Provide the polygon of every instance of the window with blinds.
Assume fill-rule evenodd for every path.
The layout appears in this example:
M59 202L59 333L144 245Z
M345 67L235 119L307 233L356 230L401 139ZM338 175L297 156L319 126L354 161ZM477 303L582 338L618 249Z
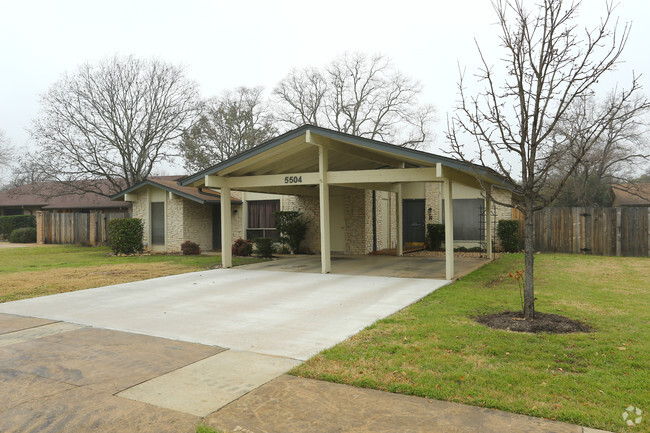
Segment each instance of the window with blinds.
M280 211L280 200L258 200L254 201L248 201L248 210L247 231L246 235L248 239L254 239L260 237L265 237L274 239L278 239L279 235L275 227L275 212Z

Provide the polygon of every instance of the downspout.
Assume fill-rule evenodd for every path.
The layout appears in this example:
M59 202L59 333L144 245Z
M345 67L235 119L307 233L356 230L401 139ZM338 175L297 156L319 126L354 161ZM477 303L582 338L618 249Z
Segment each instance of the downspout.
M373 251L377 251L377 227L376 216L377 218L376 211L376 191L372 189L372 219L373 241Z

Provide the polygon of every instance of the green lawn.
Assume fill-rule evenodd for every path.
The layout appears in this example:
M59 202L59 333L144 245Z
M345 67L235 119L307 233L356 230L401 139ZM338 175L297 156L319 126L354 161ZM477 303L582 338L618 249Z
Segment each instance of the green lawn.
M523 268L523 255L507 255L456 282L433 293L420 302L371 326L344 342L318 355L293 371L295 375L503 410L615 431L650 431L650 258L619 258L571 255L536 255L536 306L538 311L565 315L589 324L596 331L588 334L524 334L490 329L473 321L472 317L480 314L520 309L519 290L507 273ZM626 427L621 416L628 404L639 407L647 418L633 430Z
M83 247L68 245L50 245L21 248L0 249L0 273L7 273L27 271L36 271L67 267L93 266L121 264L148 263L157 263L164 262L181 264L194 267L207 268L221 263L221 258L217 256L191 256L156 254L152 255L117 257L110 255L110 247ZM241 263L241 259L235 257L233 261L235 265ZM245 262L251 260L245 258Z
M221 263L221 256L189 256L160 254L144 256L121 257L111 256L109 247L85 247L60 245L20 248L0 249L0 302L4 302L90 288L207 269L211 268ZM233 266L257 262L262 259L234 257Z

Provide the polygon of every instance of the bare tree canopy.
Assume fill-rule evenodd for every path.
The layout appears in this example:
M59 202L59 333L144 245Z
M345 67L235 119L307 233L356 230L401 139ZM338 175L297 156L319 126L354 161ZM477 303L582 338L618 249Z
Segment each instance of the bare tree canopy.
M482 66L475 76L484 89L474 96L467 96L462 73L459 84L460 103L448 126L447 136L451 144L451 153L463 160L493 167L507 179L518 186L515 192L522 200L515 205L525 214L525 268L524 315L528 320L534 316L533 260L534 256L534 211L543 208L555 199L583 159L606 136L609 125L634 115L648 106L647 100L637 96L640 86L635 76L629 87L615 91L603 106L593 113L561 140L557 140L560 126L569 119L572 107L582 98L591 97L599 80L616 65L629 37L629 25L619 28L612 16L612 6L608 3L604 18L592 29L582 29L575 23L580 3L562 0L543 0L527 9L520 0L499 0L492 3L501 29L500 43L505 52L499 68L493 67L478 48ZM470 154L463 141L468 136L479 149L476 156ZM549 178L561 161L564 172L553 180L554 188L549 188Z
M199 121L184 133L178 146L184 160L185 168L190 171L202 170L236 155L273 137L277 132L268 105L264 99L262 87L251 88L241 87L231 91L224 92L221 96L206 101Z
M109 195L141 181L148 176L155 164L173 157L173 143L196 118L198 93L196 85L185 77L182 68L157 60L143 60L132 56L122 57L116 56L94 64L84 64L73 74L65 74L41 98L41 113L30 131L39 146L32 159L45 177L74 185L78 189ZM94 187L94 182L76 182L76 180L106 179L111 185L111 192L106 192Z
M10 166L13 161L14 156L13 153L13 149L10 145L9 141L6 137L4 131L0 130L0 166L4 166L6 168Z
M434 108L430 105L420 104L418 100L422 85L397 71L388 59L379 55L369 57L363 54L347 54L337 58L323 69L309 68L291 71L273 91L278 107L278 120L292 126L307 124L329 128L342 132L414 148L423 147L431 138L429 127L433 120Z
M611 188L612 184L630 184L639 174L638 168L647 167L650 153L647 137L649 130L641 115L649 109L643 106L643 102L636 99L624 105L619 116L607 124L602 135L579 161L578 165L566 181L565 185L553 203L554 206L610 206L612 199ZM557 131L552 134L556 146L567 146L571 159L560 161L551 169L547 186L551 191L547 195L558 189L558 184L568 169L566 165L579 156L571 154L572 142L580 139L582 126L586 123L592 122L602 111L607 109L608 101L599 103L592 97L577 99L567 112L566 116L558 125Z

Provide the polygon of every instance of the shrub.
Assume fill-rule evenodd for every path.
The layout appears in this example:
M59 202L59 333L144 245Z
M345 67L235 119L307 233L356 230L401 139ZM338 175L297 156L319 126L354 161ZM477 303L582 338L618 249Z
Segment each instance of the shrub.
M254 241L255 246L256 256L262 258L271 258L273 253L273 240L270 238L259 237L261 238L255 238Z
M427 224L427 242L429 249L433 251L441 249L441 245L444 240L445 234L444 224Z
M114 254L132 254L142 252L144 248L143 243L143 224L142 220L135 218L119 218L109 221L108 228L108 236L110 246Z
M497 233L500 240L502 248L507 252L516 252L520 250L519 227L519 220L498 220Z
M188 240L189 241L185 241L180 247L183 254L184 255L199 255L202 253L198 244Z
M250 240L246 240L239 237L234 243L232 247L232 254L235 256L250 256L253 250L253 246Z
M9 242L14 243L35 243L37 234L36 228L29 227L22 228L16 229L11 232L8 237Z
M305 238L307 230L307 223L302 218L302 213L298 211L279 211L275 213L276 228L281 235L280 241L289 245L290 248L293 253L299 253L300 245Z
M4 216L0 217L0 235L6 238L11 234L14 230L22 228L36 228L36 219L34 215L16 215L14 216Z

